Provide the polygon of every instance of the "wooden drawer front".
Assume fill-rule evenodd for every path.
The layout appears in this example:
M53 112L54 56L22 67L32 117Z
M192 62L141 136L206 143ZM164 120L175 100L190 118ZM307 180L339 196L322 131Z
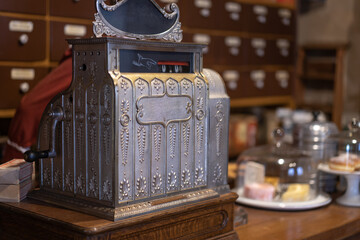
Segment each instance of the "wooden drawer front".
M67 43L66 39L76 38L91 37L93 34L92 29L92 25L87 25L71 23L57 22L52 21L50 24L50 31L51 35L50 48L51 46L50 57L51 61L58 61L62 58L64 53L69 47L68 43Z
M259 69L260 70L247 71L241 72L240 82L239 86L241 94L240 96L243 97L257 97L268 96L269 94L269 77L268 73L263 70Z
M271 12L271 7L263 5L261 5L243 4L243 10L246 14L246 29L248 32L255 33L272 33L273 31L274 26L271 26L271 19L273 14L274 14L272 10Z
M272 18L270 19L270 23L273 27L272 30L274 34L282 34L295 36L296 32L295 11L285 8L272 8L272 10L273 14L271 14Z
M238 2L229 0L215 0L214 2L216 11L218 16L217 23L218 24L220 29L227 30L240 31L244 31L246 30L247 22L246 24L245 14L243 10L242 4Z
M294 42L286 39L277 39L273 40L269 40L267 41L268 45L267 50L269 56L271 57L270 62L272 64L279 64L283 65L285 64L287 65L296 63L295 62L295 58L294 53L295 49Z
M219 70L219 73L222 77L226 87L227 91L227 93L231 99L237 98L241 98L241 95L242 93L240 89L240 80L242 76L241 76L239 71L237 70L236 70L231 69L220 72Z
M45 22L41 20L33 20L14 18L4 17L0 17L0 28L4 31L2 36L4 36L0 38L0 60L5 61L39 61L45 59Z
M44 0L28 1L30 0L19 0L15 1L11 0L2 0L0 6L0 11L23 13L45 15L46 11L46 1Z
M215 45L215 37L211 35L207 34L198 34L184 33L183 36L183 42L189 42L202 44L206 44L208 45L203 51L203 63L204 67L211 67L211 65L215 63L216 50Z
M215 41L216 49L218 50L217 53L216 63L224 65L234 65L236 66L243 65L247 64L247 52L249 47L248 45L249 41L244 41L244 39L236 36L228 36L226 37L216 37Z
M227 94L232 98L261 97L270 95L269 86L270 88L269 81L269 77L268 73L263 70L245 71L240 72L235 70L228 70L221 73L224 80L227 90Z
M95 0L50 0L50 14L53 16L70 17L77 18L94 19L94 13L96 13L95 4Z
M194 28L203 28L207 29L216 28L219 24L217 23L218 19L217 20L215 14L217 10L215 7L215 1L219 0L180 0L179 4L181 13L180 14L180 20L183 26Z
M32 68L10 67L0 67L0 79L1 83L0 94L0 108L8 109L9 108L17 108L23 95L30 90L42 79L46 76L49 71L49 68Z
M289 95L292 93L293 81L293 75L290 71L286 70L277 70L272 72L268 72L269 88L269 92L272 96L276 96Z
M248 45L247 58L249 66L250 65L257 65L270 64L272 61L271 50L269 44L269 40L262 38L243 38L243 40L244 44Z

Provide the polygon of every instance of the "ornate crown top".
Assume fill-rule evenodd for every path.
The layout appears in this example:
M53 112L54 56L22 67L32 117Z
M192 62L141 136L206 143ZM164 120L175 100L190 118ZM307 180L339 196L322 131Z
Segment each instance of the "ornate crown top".
M110 36L114 36L123 38L146 39L162 39L168 41L180 42L182 39L181 23L179 22L180 12L178 7L174 2L167 6L169 13L165 8L163 9L153 0L116 0L114 5L109 5L103 0L97 0L96 3L97 13L95 13L95 20L93 23L93 31L96 37L102 37L103 34Z

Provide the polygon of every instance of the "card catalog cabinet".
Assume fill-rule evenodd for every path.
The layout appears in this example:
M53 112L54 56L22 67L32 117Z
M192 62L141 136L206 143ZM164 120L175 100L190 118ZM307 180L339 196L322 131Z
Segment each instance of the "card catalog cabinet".
M296 20L296 7L272 1L226 0L156 0L162 7L171 2L177 3L181 10L180 20L183 27L183 42L207 43L208 47L204 51L204 67L216 69L222 74L227 73L225 79L228 91L233 99L240 99L257 97L291 95L291 89L293 79ZM16 108L22 95L19 95L19 80L11 80L9 73L13 67L28 68L34 68L36 73L36 80L28 80L30 87L49 70L56 67L63 54L70 47L64 39L87 37L92 36L92 23L95 11L95 0L20 0L18 1L3 1L0 5L0 28L4 33L5 38L0 38L0 63L3 77L0 81L6 92L13 91L16 96L13 100L5 100L4 94L1 95L1 108L6 109ZM251 71L265 72L264 87L260 89L261 81L254 85L251 75ZM276 71L282 71L285 69L289 74L278 74L282 79L287 78L287 85L283 79L281 87L276 77ZM254 74L261 78L262 74ZM239 82L234 81L238 76Z
M73 38L88 37L92 36L92 21L94 20L95 6L95 1L91 0L21 0L17 1L1 1L0 6L0 29L5 37L0 38L0 81L1 85L0 94L0 118L7 118L13 116L9 114L2 115L1 112L13 112L18 106L22 97L29 91L54 68L58 65L59 60L63 57L64 52L69 48L66 39Z
M185 9L181 17L184 28L184 40L191 41L198 39L200 43L206 43L210 45L204 52L204 66L215 69L222 74L229 94L232 100L253 98L291 96L294 78L295 52L296 14L295 5L288 5L272 1L224 0L177 0L178 4Z

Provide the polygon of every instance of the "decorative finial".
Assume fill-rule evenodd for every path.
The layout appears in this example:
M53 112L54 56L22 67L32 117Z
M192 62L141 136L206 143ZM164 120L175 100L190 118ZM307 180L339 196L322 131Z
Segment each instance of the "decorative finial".
M160 39L168 41L181 42L182 36L181 23L179 22L180 12L178 7L174 2L167 6L168 11L162 8L153 0L116 0L116 3L112 5L108 5L104 0L97 0L96 3L97 13L95 13L95 20L93 23L93 31L96 37L101 37L104 35L113 36L122 38L147 39Z

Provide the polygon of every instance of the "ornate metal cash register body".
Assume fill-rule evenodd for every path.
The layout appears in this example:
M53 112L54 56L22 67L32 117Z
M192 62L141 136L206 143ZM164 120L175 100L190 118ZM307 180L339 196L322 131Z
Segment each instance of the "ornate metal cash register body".
M227 180L229 99L225 92L224 86L219 75L213 71L202 69L202 45L187 43L178 43L182 38L179 19L179 9L174 3L170 5L170 12L160 8L153 0L122 0L109 7L103 0L98 0L93 31L98 38L68 40L73 49L73 80L69 89L56 96L48 105L42 118L39 130L38 152L27 152L26 157L29 161L40 158L40 190L32 193L31 197L112 220L120 219L162 210L217 197L229 191ZM151 41L145 40L153 38L167 41ZM134 15L131 9L135 9L139 15ZM113 37L101 37L104 33Z

